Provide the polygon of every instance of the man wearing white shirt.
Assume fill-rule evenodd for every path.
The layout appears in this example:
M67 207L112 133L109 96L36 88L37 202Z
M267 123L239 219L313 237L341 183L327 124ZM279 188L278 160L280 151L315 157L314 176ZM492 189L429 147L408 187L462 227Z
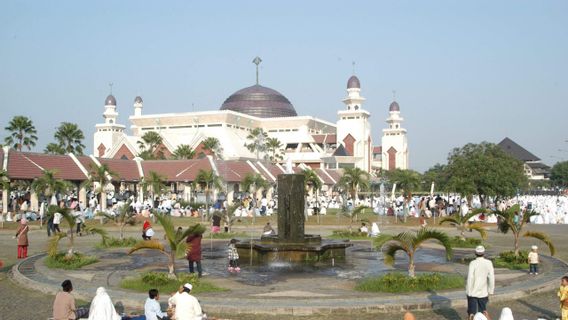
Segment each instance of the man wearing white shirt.
M477 246L475 250L476 259L469 263L466 291L468 306L467 310L470 320L477 313L482 313L486 315L487 306L489 295L493 295L495 285L494 268L492 262L489 260L484 258L485 250L484 246Z
M162 312L159 302L158 303L159 297L159 293L157 289L150 289L149 292L149 297L146 301L144 307L146 320L161 320L168 319L166 313Z
M175 320L201 320L203 316L201 307L198 301L194 296L190 295L190 291L192 290L192 284L186 283L183 287L183 292L177 295L174 295L171 300L172 304L175 305Z

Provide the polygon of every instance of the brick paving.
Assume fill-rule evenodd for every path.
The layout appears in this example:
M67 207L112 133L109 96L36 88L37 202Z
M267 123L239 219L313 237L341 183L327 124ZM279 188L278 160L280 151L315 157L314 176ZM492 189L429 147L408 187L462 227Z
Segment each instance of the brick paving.
M15 306L29 305L33 300L33 308L19 308L25 311L25 315L6 312L0 312L0 320L7 319L46 319L51 312L52 295L29 290L17 285L8 280L5 267L0 274L0 310L16 310ZM493 317L498 318L500 307L507 306L512 308L516 319L555 319L558 315L558 305L554 291L549 291L543 293L533 294L529 297L503 303L490 303L490 311ZM231 319L275 319L273 320L298 318L306 319L402 319L402 313L394 311L382 314L367 314L361 311L354 314L331 313L318 315L293 316L292 314L272 316L266 314L260 315L225 315L224 318ZM465 307L458 306L450 308L444 308L437 310L415 312L417 319L464 319ZM535 226L535 228L546 230L555 240L560 257L565 259L568 255L568 241L561 241L566 239L565 232L567 226ZM14 255L16 250L14 241L10 238L13 231L5 232L0 229L0 258L8 264L15 263ZM509 249L512 236L492 233L490 237L492 250L498 250ZM234 291L224 299L233 300L236 306L245 307L248 299L239 299L240 292ZM77 240L77 247L85 249L92 246L98 239L84 237ZM32 237L39 243L45 242L45 232L32 229ZM21 268L33 278L35 264L26 264ZM292 300L288 299L292 306L311 305L304 299ZM393 232L402 228L392 225L383 227L383 231ZM41 246L35 246L32 239L31 254L42 252ZM224 316L221 314L212 314L216 316ZM263 291L263 287L255 290ZM96 288L89 288L93 292ZM302 314L301 309L296 309L301 311L297 314ZM523 244L528 246L529 242Z

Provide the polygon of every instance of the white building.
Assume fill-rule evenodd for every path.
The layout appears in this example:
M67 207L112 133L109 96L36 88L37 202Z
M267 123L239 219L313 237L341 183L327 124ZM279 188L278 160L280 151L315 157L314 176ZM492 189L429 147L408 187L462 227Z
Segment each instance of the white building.
M389 126L383 130L383 134L381 146L382 155L381 166L383 170L405 169L409 169L409 162L408 160L409 156L407 138L406 133L408 132L402 126L403 119L400 114L400 105L394 100L389 107L389 116L386 121Z

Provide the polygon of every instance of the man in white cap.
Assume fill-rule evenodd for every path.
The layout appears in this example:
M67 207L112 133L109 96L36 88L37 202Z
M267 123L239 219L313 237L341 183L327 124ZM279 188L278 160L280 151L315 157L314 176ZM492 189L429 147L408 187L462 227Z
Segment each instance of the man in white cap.
M192 289L192 284L186 283L183 287L183 291L178 295L174 295L171 301L174 306L175 304L175 320L201 320L203 316L201 307L197 299L193 296L190 293Z
M475 314L480 313L487 315L487 306L489 295L494 294L494 284L495 280L494 275L494 268L492 262L489 260L484 258L485 250L484 246L477 246L475 250L476 259L469 263L466 291L468 306L468 310L469 319L473 319Z

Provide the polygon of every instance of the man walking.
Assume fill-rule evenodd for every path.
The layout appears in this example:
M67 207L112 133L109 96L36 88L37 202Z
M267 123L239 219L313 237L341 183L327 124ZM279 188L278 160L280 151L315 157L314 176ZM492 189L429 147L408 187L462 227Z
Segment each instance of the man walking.
M469 263L467 282L466 287L466 291L468 307L467 310L470 320L473 319L474 315L479 312L485 314L487 317L487 306L489 295L494 294L494 268L492 262L489 260L484 258L485 250L484 246L477 246L475 250L476 259Z

